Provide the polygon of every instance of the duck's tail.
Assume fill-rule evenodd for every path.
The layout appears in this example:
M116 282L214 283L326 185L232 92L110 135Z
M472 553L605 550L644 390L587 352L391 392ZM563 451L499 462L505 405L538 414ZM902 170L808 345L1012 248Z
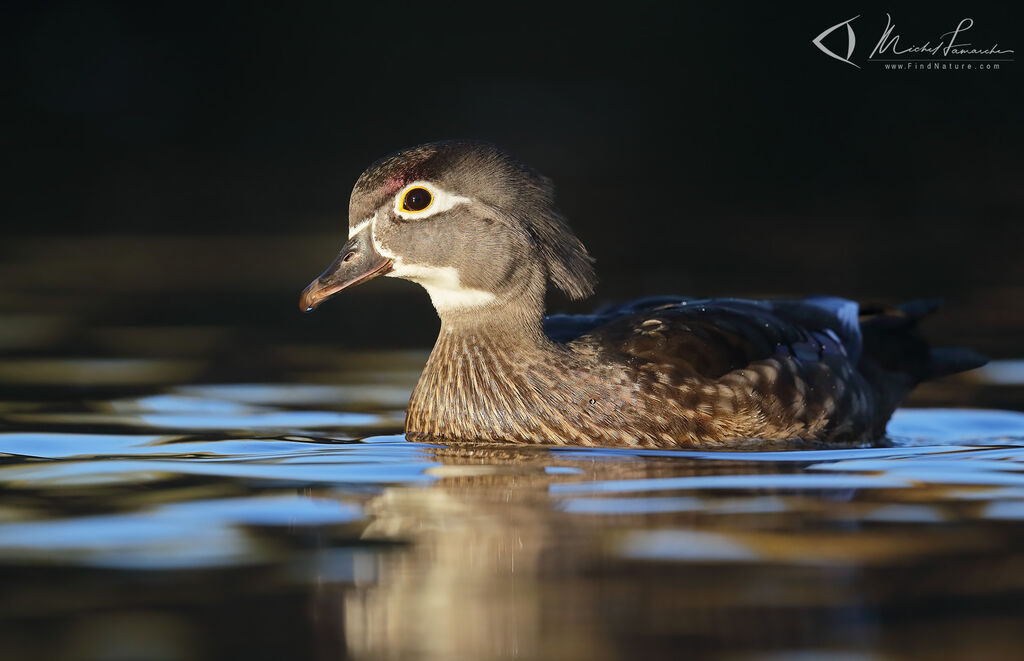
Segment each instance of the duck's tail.
M860 309L859 323L863 339L863 350L859 367L861 372L882 396L882 405L892 411L909 391L920 382L977 368L987 363L989 359L972 349L948 347L930 347L919 333L917 327L921 320L939 308L939 301L922 299L912 301L893 307L864 307Z
M982 354L972 349L964 347L933 347L929 349L930 369L924 378L927 380L971 370L983 366L989 362L988 358Z
M907 373L918 382L961 372L980 367L988 362L988 358L970 348L946 347L929 347L916 330L919 322L940 308L940 302L932 299L919 299L888 308L862 308L859 320L865 344L865 352L881 364L886 370Z

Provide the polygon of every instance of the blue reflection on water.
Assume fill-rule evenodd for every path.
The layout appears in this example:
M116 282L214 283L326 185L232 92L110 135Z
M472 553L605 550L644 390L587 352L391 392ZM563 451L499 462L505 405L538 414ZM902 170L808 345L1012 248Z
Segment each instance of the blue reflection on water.
M464 463L443 447L407 442L402 435L375 436L358 441L337 440L354 433L353 427L378 422L380 416L343 412L286 410L266 404L276 390L242 388L236 401L165 395L110 401L107 412L166 434L61 433L52 431L0 433L0 452L12 460L0 467L0 485L10 493L87 494L99 489L145 484L154 492L184 479L230 491L217 498L180 496L168 487L166 502L137 506L124 513L72 516L15 508L0 511L0 559L116 567L179 568L270 562L277 556L251 529L333 527L364 521L364 500L385 496L394 487L414 493L447 480L490 480L508 495L521 488L547 494L552 511L566 517L703 515L785 516L828 501L848 508L830 512L832 522L845 520L916 524L945 522L951 514L938 503L901 502L895 493L912 493L923 485L942 485L949 499L980 502L978 517L1009 520L1024 518L1024 414L1002 411L899 411L889 428L896 440L892 447L772 452L705 451L551 447L465 453ZM618 549L624 557L697 561L705 557L747 562L755 550L728 536L676 527L670 530L631 533ZM203 438L194 429L239 429L238 433ZM329 490L337 499L297 494L295 488ZM861 493L885 494L869 507L856 501ZM313 430L322 424L335 428L333 435L317 436ZM527 481L516 487L515 476L541 476ZM348 553L341 565L347 575L353 558Z
M96 566L167 568L199 567L264 561L265 557L237 526L324 526L350 523L363 517L362 509L357 505L321 498L311 498L286 495L282 496L218 499L169 504L149 510L126 514L93 516L0 525L0 558L30 558L36 562L71 562Z

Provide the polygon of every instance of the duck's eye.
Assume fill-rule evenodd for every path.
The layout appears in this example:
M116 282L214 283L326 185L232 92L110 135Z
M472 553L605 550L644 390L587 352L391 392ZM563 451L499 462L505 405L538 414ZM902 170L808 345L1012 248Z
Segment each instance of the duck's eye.
M406 192L402 201L402 211L411 212L420 212L428 208L433 201L433 197L427 189L420 187L415 187Z

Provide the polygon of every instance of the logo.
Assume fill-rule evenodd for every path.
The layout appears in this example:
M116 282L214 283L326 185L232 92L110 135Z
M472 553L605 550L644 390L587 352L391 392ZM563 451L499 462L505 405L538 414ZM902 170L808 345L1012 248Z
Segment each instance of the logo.
M817 36L812 42L815 46L828 56L851 65L859 69L861 67L849 60L855 50L856 41L855 34L851 24L853 20L859 17L859 15L835 25L827 29ZM842 57L829 49L822 44L822 41L833 32L844 26L846 27L848 44L846 58Z
M975 25L974 19L969 17L962 18L953 29L925 41L910 41L897 32L891 15L887 13L885 25L880 27L878 40L862 64L880 64L883 69L910 70L918 69L931 70L999 70L1003 63L1013 62L1014 49L1002 48L995 41L989 46L977 45L967 34ZM812 40L812 44L828 57L860 69L862 65L852 61L857 41L852 23L862 15L858 15L827 28ZM830 38L831 46L826 46L824 41L844 27L846 39L845 56L841 47L841 35Z

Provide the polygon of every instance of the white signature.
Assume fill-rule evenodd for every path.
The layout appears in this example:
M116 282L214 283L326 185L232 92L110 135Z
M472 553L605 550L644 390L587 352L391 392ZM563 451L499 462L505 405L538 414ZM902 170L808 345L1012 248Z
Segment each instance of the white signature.
M1000 49L996 43L987 48L980 48L965 40L965 33L974 26L974 19L968 17L961 19L955 28L941 35L937 43L933 45L930 40L922 44L900 45L901 35L894 33L895 27L892 21L891 14L886 13L887 22L880 38L867 58L868 61L888 56L908 61L916 61L912 58L903 56L924 55L934 57L967 56L980 57L1003 56L1014 53L1014 49ZM830 57L855 67L860 68L852 59L857 40L852 23L861 16L858 15L830 27L817 36L812 42L817 48ZM846 45L845 53L832 51L822 42L832 34L845 27Z
M999 49L997 43L988 48L975 48L970 42L959 42L958 38L974 25L974 20L970 18L963 18L954 29L941 35L938 43L934 45L929 41L919 45L911 45L904 48L899 47L900 34L892 34L895 27L889 14L887 14L887 24L878 42L870 54L869 59L889 53L895 56L910 54L926 54L947 57L951 55L999 55L1015 53L1013 49Z

